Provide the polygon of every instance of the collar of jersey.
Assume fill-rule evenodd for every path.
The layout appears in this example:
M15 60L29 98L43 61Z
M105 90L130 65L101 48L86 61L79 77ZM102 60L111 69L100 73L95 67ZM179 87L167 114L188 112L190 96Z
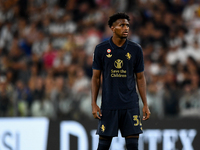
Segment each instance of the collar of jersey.
M124 42L123 46L119 47L113 43L112 38L112 36L109 41L110 44L113 49L117 49L121 48L125 50L127 46L128 40L126 38L125 44Z

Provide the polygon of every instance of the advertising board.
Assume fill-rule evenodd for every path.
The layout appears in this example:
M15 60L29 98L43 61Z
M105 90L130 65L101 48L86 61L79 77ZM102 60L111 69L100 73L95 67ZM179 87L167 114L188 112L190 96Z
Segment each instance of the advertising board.
M51 120L51 121L46 118L0 118L0 150L96 150L98 143L98 135L96 135L96 130L98 121L94 119L89 119L85 118L82 120L77 121L73 120ZM200 145L200 119L198 118L189 119L189 118L177 119L164 119L162 120L152 119L143 122L143 134L140 135L139 142L139 150L198 150ZM125 140L121 136L120 131L117 137L113 138L110 150L125 150Z
M46 150L47 146L48 133L49 121L47 118L0 118L0 150Z

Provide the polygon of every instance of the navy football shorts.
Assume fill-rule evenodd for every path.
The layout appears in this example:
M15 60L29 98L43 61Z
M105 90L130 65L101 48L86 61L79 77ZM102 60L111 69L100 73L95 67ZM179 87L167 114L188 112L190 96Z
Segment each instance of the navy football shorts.
M130 135L139 134L143 133L139 109L135 108L134 109L130 109L114 110L101 110L102 114L101 119L100 118L98 124L97 133L101 136L109 136L113 137L118 136L118 130L122 131L121 132L122 137L125 137Z

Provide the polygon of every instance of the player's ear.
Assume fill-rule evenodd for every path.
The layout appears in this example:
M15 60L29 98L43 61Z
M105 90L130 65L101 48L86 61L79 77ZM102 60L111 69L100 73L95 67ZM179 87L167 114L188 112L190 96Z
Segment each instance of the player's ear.
M111 30L113 31L113 34L115 29L114 27L115 26L111 26Z

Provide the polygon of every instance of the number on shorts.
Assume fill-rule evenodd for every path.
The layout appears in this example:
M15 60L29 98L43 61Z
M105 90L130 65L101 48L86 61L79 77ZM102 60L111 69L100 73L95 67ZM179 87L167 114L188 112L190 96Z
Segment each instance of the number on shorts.
M135 121L137 122L133 125L135 126L138 126L140 122L137 115L134 115L133 118L134 122Z
M134 122L135 121L137 122L133 125L136 126L138 126L140 123L140 127L142 125L140 117L141 116L135 115L133 117ZM138 118L139 118L139 119L138 120Z

